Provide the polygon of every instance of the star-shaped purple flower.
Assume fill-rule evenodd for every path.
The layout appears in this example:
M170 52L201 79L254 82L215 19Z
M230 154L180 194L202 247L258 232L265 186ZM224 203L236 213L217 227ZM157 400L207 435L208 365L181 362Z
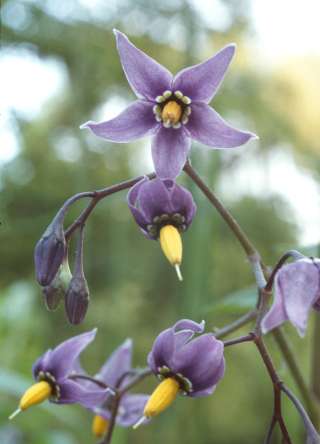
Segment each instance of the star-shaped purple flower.
M76 381L68 378L74 373L78 373L79 369L79 354L94 340L96 333L96 328L90 332L84 333L69 339L62 343L52 350L50 349L36 361L33 367L33 374L36 381L45 381L51 386L52 392L50 399L51 402L62 404L78 403L88 408L95 406L103 402L111 391L108 389L98 389L97 386L91 387L81 380Z
M181 391L185 394L192 397L198 397L210 395L214 390L217 384L224 374L225 366L223 342L216 339L213 334L201 334L204 330L204 321L200 324L190 320L185 319L179 321L172 327L165 330L159 334L154 343L151 351L148 357L148 363L151 369L160 379L167 378L174 378L179 382ZM193 339L195 334L200 334L199 336Z
M309 313L312 308L320 311L320 259L314 259L304 258L292 263L288 264L282 267L277 273L275 279L275 292L273 305L265 316L262 322L262 331L265 333L279 326L284 322L288 320L295 326L300 336L304 336L307 324Z
M237 147L256 137L253 133L240 131L227 124L217 112L208 105L218 90L235 51L235 45L231 44L225 47L214 56L203 63L184 69L174 76L165 68L133 45L123 33L115 30L118 51L124 72L130 85L138 99L114 119L99 123L90 121L84 124L81 128L90 128L96 135L113 142L129 142L140 138L146 135L153 135L152 146L152 155L156 172L160 178L174 178L179 175L186 161L192 139L216 149Z
M107 360L98 373L94 378L103 382L113 389L120 389L129 383L133 375L132 370L132 341L128 338L122 345L117 348ZM129 427L136 423L141 416L145 405L149 397L148 395L140 394L124 394L121 398L116 419L117 424L124 427ZM114 396L110 393L102 403L98 403L90 408L95 414L100 416L109 421L111 417L111 413Z
M174 226L181 232L185 231L191 223L196 211L196 205L191 194L188 190L169 179L165 180L144 178L133 187L128 194L128 205L136 221L144 235L150 239L158 239L161 228L166 225L170 224Z

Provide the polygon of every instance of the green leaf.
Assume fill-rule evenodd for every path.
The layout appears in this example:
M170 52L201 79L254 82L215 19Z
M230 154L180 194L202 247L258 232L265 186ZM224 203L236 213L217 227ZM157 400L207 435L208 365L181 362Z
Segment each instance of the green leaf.
M248 287L248 288L236 291L218 300L212 304L208 305L205 311L206 313L210 312L221 313L231 313L236 312L240 314L254 308L257 302L257 289L254 287Z

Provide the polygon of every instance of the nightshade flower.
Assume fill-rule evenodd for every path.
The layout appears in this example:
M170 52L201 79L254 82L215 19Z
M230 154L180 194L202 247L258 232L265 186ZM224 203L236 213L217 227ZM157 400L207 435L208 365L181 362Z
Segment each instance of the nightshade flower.
M224 374L225 367L223 342L216 339L213 334L202 334L204 329L204 321L199 324L191 320L184 319L177 322L174 326L163 331L156 339L148 358L148 364L155 375L162 381L152 394L144 409L144 416L137 422L136 427L146 420L157 415L167 408L174 400L179 392L189 397L201 397L210 395L214 391L217 384ZM201 335L194 339L193 338L196 333Z
M102 367L97 375L95 375L95 379L100 380L110 387L116 389L120 389L130 382L132 375L132 341L128 338L124 343L115 350ZM141 416L145 405L149 397L148 395L140 394L126 394L121 397L116 418L116 423L123 427L129 427L136 423ZM107 432L114 400L114 396L109 394L103 403L100 403L95 406L90 408L95 414L92 426L93 433L98 437L102 436Z
M165 68L133 45L124 34L115 30L118 51L124 72L130 85L138 99L115 118L105 122L97 123L90 121L84 124L80 128L89 128L96 135L113 142L130 142L149 134L153 135L152 146L152 155L156 172L160 178L174 178L179 175L186 161L192 139L216 149L237 147L256 137L254 134L236 129L227 124L217 112L208 105L218 90L235 51L235 44L230 44L206 61L197 65L184 69L174 76Z
M25 392L20 401L19 408L9 417L11 419L21 412L34 405L42 402L48 399L52 402L59 404L65 404L78 403L88 408L92 407L103 402L106 397L110 392L110 389L97 389L97 387L91 389L81 382L77 382L68 377L79 370L79 363L78 358L80 354L94 338L96 334L96 328L90 332L84 333L69 339L65 341L52 350L50 349L36 361L33 367L33 374L34 378L37 382Z
M262 322L262 330L264 334L277 327L288 320L292 323L297 330L300 336L304 336L307 325L308 316L311 309L320 310L320 259L314 259L304 258L294 262L283 266L277 273L275 279L275 292L273 305L265 316Z
M191 223L196 211L196 207L192 195L188 190L169 179L165 180L157 179L151 180L144 178L133 187L128 194L128 205L137 223L140 227L142 232L147 238L155 240L159 239L163 251L169 261L176 269L180 280L182 279L179 266L182 260L182 244L180 234L186 230Z

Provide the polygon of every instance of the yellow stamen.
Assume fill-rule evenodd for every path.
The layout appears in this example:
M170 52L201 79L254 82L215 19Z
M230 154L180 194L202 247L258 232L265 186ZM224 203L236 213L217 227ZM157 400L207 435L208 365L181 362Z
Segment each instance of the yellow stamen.
M182 109L180 105L177 102L173 101L169 101L163 108L161 116L164 122L170 121L173 125L174 124L178 123L181 117L182 113Z
M17 414L36 404L40 403L49 398L52 393L52 387L48 382L44 381L40 381L29 388L24 394L21 399L19 404L19 408L8 418L13 419Z
M180 234L177 228L172 225L166 225L160 229L160 244L163 251L165 255L169 261L176 269L179 279L182 280L182 278L179 267L182 261L182 242Z
M151 395L144 409L144 417L149 418L156 416L170 406L175 399L179 391L180 386L177 380L170 377L163 380L157 387Z
M95 415L93 420L92 427L92 431L94 435L98 438L99 438L105 435L107 432L109 424L109 421L99 415Z

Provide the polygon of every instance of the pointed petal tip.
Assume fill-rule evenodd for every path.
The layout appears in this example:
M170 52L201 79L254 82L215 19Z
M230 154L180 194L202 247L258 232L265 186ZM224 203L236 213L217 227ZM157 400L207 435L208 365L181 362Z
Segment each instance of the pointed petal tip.
M9 420L13 420L18 414L22 412L23 411L19 408L15 410L8 418Z
M81 130L83 129L87 129L89 128L90 130L90 124L92 124L95 122L89 121L87 122L86 122L80 125L79 127Z

